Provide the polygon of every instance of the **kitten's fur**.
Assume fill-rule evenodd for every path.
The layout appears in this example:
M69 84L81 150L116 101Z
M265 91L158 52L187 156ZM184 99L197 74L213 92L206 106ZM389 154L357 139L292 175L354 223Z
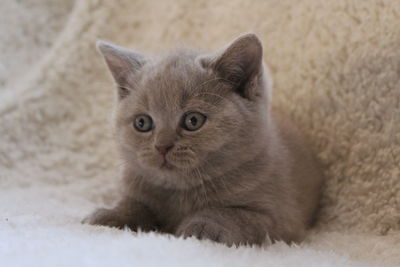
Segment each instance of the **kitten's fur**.
M204 54L188 49L182 49L160 58L151 58L135 52L103 42L98 42L98 49L104 56L107 64L118 86L118 101L116 109L116 133L117 141L124 164L123 174L125 194L114 209L100 209L85 220L90 223L118 227L128 226L133 229L156 230L180 236L194 236L201 239L209 239L227 244L261 244L266 240L300 241L304 236L306 228L311 224L316 210L322 178L322 174L302 139L294 128L271 110L271 87L262 62L262 44L255 34L246 34L237 39L224 49L214 54ZM197 131L189 132L180 127L181 116L188 110L200 111L208 116L205 124ZM150 114L155 124L154 129L146 133L136 131L132 125L135 114ZM154 146L167 144L175 145L166 153L167 165L163 165L163 157Z

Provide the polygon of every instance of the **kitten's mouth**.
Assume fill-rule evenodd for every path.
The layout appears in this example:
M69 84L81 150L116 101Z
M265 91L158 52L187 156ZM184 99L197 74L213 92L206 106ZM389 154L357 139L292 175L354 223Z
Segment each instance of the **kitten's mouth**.
M168 161L164 155L163 160L163 161L160 167L160 169L166 169L170 170L174 168L174 166L168 162Z

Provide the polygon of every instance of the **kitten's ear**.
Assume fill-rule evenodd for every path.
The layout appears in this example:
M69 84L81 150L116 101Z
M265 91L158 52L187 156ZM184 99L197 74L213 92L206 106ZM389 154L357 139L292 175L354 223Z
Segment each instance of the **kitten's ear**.
M246 34L239 37L235 40L226 48L221 51L217 56L200 59L203 67L212 68L216 73L220 77L226 81L234 85L235 90L242 96L251 100L254 100L257 96L261 94L260 89L265 89L260 87L258 83L262 80L263 70L262 58L263 50L261 42L255 34Z
M103 56L108 67L118 87L118 92L120 100L129 94L132 87L133 76L139 71L146 62L144 55L141 54L116 45L114 45L104 41L97 41L96 45L98 50Z

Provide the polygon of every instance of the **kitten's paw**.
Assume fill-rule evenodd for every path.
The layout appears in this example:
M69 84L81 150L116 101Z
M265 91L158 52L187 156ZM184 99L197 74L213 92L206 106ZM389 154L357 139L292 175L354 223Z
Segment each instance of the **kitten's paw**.
M183 236L184 238L191 237L195 237L201 240L206 239L225 244L231 246L234 244L239 244L240 240L226 228L214 222L209 222L200 220L196 221L196 220L184 224L179 227L176 233L177 236Z
M97 210L93 213L87 217L82 220L82 223L87 224L96 225L100 225L112 227L122 228L124 225L120 221L118 217L113 210L101 208Z

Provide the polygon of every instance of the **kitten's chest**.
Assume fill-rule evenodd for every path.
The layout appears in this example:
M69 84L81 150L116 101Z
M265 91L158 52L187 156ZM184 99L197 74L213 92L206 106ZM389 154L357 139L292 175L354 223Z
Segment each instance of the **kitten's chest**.
M169 232L173 232L179 223L188 215L198 210L200 210L208 206L214 205L215 201L215 197L212 193L200 188L189 190L152 190L150 194L146 194L145 201L151 210L152 210L162 226L163 230Z

